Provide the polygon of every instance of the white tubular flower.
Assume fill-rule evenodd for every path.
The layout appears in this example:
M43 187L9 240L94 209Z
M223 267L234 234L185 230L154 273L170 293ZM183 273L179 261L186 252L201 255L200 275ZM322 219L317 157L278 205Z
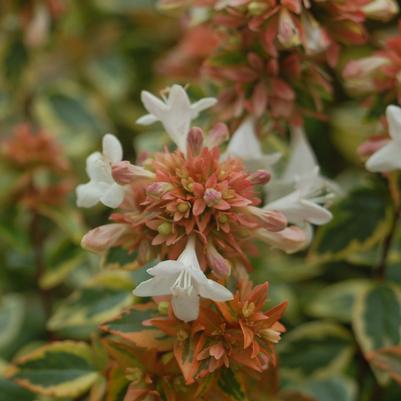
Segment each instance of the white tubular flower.
M306 237L305 246L311 242L313 235L312 224L317 225L322 225L327 223L332 219L332 215L324 206L332 199L335 185L328 180L322 177L319 173L320 169L317 163L316 158L310 146L302 129L294 129L293 133L291 149L291 155L287 167L281 180L273 188L272 193L268 193L273 200L263 207L266 210L274 210L281 211L288 220L289 223L296 225L303 229Z
M280 211L285 215L289 222L297 225L301 227L312 224L321 225L328 223L332 219L332 215L323 205L330 199L331 194L323 192L324 188L324 183L319 174L319 167L316 166L314 170L308 175L298 179L295 186L295 191L264 206L265 210L272 210ZM309 228L307 232L312 232Z
M122 161L122 148L118 139L113 134L106 134L103 138L103 148L102 153L98 152L93 153L87 158L86 167L87 173L90 179L88 183L79 185L76 190L77 196L77 206L87 208L95 206L99 201L106 206L112 208L116 208L122 203L124 196L124 187L116 183L112 176L112 164Z
M168 97L161 100L149 92L143 90L141 94L141 99L146 109L150 113L138 119L137 123L143 125L149 125L154 123L160 121L171 138L182 152L186 153L187 136L190 128L191 121L199 116L200 112L215 105L218 99L210 97L202 99L192 104L184 88L179 85L173 85L169 90Z
M372 172L386 172L398 169L401 169L401 108L397 106L391 105L386 108L386 116L389 128L389 132L391 139L381 148L374 153L366 162L366 168Z
M255 124L253 118L249 117L244 121L234 133L222 158L230 157L231 156L243 159L245 164L249 170L254 171L261 168L268 168L280 159L281 155L280 153L275 153L268 155L263 153L261 145L255 131Z
M197 319L199 315L199 297L207 298L217 302L224 302L232 299L233 295L228 289L214 281L207 278L201 270L197 257L195 247L195 239L191 236L184 250L177 260L162 261L154 267L147 270L147 272L154 277L139 284L132 293L137 296L153 296L172 295L172 307L177 318L186 322L192 321Z

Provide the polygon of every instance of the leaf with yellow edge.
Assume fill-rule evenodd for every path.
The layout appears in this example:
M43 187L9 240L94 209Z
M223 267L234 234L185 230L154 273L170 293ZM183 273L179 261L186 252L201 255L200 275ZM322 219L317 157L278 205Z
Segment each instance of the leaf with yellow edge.
M328 261L345 259L349 255L354 253L368 250L382 239L390 229L392 218L392 211L389 205L388 196L386 192L380 188L363 187L356 189L334 206L331 210L334 216L333 220L319 229L312 245L309 257L311 261L319 263Z
M383 348L398 346L401 342L401 290L398 286L386 283L375 283L362 293L358 299L354 309L353 318L353 327L357 340L365 355L369 355L372 351L376 351ZM375 370L376 376L383 385L388 381L388 376L379 370Z
M140 347L150 349L157 349L160 351L172 349L173 339L171 338L166 338L165 334L159 330L153 327L143 325L143 322L152 318L155 316L154 304L137 304L132 306L130 310L124 312L117 318L103 325L102 329L110 333L118 336Z
M16 383L27 389L40 394L53 397L77 397L87 392L97 380L99 376L94 364L92 350L88 344L81 342L64 341L62 342L56 342L42 347L16 361L16 368L12 376Z
M401 385L401 346L395 346L393 347L383 348L378 350L369 352L367 355L367 357L372 366L378 369L388 373L391 378L399 384Z

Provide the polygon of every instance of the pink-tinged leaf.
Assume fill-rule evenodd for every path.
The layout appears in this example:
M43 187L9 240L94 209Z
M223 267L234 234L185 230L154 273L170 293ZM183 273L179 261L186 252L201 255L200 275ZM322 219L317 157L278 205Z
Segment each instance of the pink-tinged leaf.
M388 373L391 378L399 384L401 385L401 346L394 346L392 347L382 348L368 353L367 356L368 361L376 368L385 372Z

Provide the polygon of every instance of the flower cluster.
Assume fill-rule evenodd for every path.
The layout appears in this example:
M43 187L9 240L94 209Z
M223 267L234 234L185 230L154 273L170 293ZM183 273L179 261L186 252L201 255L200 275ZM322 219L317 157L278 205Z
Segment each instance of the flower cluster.
M401 34L389 37L383 44L383 48L376 51L370 55L359 59L350 61L345 67L343 71L343 76L345 80L345 84L349 91L354 95L366 95L381 94L380 100L381 104L396 101L401 102L401 84L400 80L401 62ZM383 94L387 102L383 102Z
M53 21L59 18L60 15L65 12L67 2L64 0L27 0L18 5L12 4L9 2L2 6L2 15L7 17L14 14L17 18L20 28L23 33L26 45L30 47L36 47L42 45L47 41Z
M277 363L275 347L285 329L279 320L286 308L286 302L266 310L265 306L268 290L267 282L253 287L249 280L244 279L232 299L227 302L204 302L201 306L198 318L188 323L177 319L163 300L157 306L153 303L136 305L133 310L116 319L116 322L135 312L149 316L140 331L131 333L129 338L122 333L112 329L108 323L103 326L105 330L115 335L115 341L108 339L106 344L112 361L111 374L121 371L120 375L130 381L127 394L134 400L160 400L168 394L174 394L179 400L221 399L222 394L219 381L224 380L225 374L236 375L231 379L240 382L244 390L246 380L261 374L269 368L273 369ZM127 355L136 355L132 361ZM150 337L153 344L150 348Z
M10 168L19 172L19 178L15 184L13 194L17 200L33 209L46 205L58 205L63 202L71 188L72 184L68 177L69 173L69 163L63 154L62 149L56 142L54 137L45 132L40 130L36 131L28 124L23 124L16 127L14 134L0 142L0 157Z
M94 153L87 158L88 182L77 187L77 204L82 207L91 207L99 202L116 210L111 215L112 223L90 230L82 240L82 245L92 251L102 254L115 247L136 253L139 266L155 260L155 264L146 271L151 277L137 285L133 292L136 297L152 297L152 317L142 323L150 329L160 331L164 341L153 346L166 354L155 359L169 359L169 373L180 370L186 386L196 385L185 391L192 391L201 381L207 387L212 384L204 378L211 373L234 367L240 367L262 372L275 364L275 345L284 329L279 320L285 308L286 302L264 313L268 283L253 288L246 271L252 269L248 256L256 253L255 240L290 253L305 248L312 238L312 224L325 224L332 218L326 207L331 185L320 175L316 159L302 131L294 128L291 154L283 177L272 178L271 167L281 155L263 153L253 118L244 119L222 153L219 148L228 138L228 128L223 124L217 124L207 133L191 124L201 111L215 105L215 98L207 98L191 103L183 87L174 84L161 99L145 91L141 96L148 113L137 121L141 124L152 124L159 121L177 146L176 150L167 149L148 155L141 165L135 165L123 159L122 147L115 136L108 134L103 137L103 151ZM129 394L157 399L159 392L152 382L160 380L160 366L156 363L147 383L142 380L149 372L140 371L141 379L131 385ZM139 347L147 341L138 333L134 341ZM262 191L269 202L262 206ZM173 353L175 362L170 362Z
M292 124L300 124L304 116L309 114L322 117L324 101L330 99L332 90L325 66L336 66L343 45L356 45L365 43L369 37L365 24L367 19L386 21L393 17L398 11L397 3L393 0L323 1L290 0L286 1L216 0L212 1L199 1L189 7L192 22L183 41L162 64L171 73L182 78L185 71L192 72L186 79L193 77L195 63L207 78L219 83L222 89L219 104L225 118L238 117L247 112L259 117L266 111L275 120L288 121ZM201 52L194 54L186 49L197 49L199 38L195 30L208 30ZM168 8L182 6L188 2L160 1L161 6ZM180 61L179 68L167 61L178 54ZM208 39L211 44L209 48L205 43ZM193 28L193 23L200 23L197 27ZM185 68L185 61L191 67Z

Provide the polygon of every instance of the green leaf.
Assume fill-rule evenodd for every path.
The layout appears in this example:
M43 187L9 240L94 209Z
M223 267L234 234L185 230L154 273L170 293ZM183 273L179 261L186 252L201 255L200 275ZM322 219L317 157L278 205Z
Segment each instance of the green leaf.
M9 294L1 298L0 307L0 354L7 350L19 334L24 323L25 311L25 307L23 297L17 294Z
M351 322L354 305L359 294L365 290L370 284L369 280L359 279L353 279L351 280L347 280L328 286L318 291L313 296L311 301L306 306L306 312L312 316L319 318L329 318L344 322Z
M45 216L54 222L60 229L64 231L67 236L73 241L78 244L79 244L85 232L85 228L81 214L75 209L71 208L62 208L48 207L42 206L39 210L41 214Z
M149 349L156 348L159 350L167 350L171 348L172 344L172 338L166 338L165 334L151 326L144 326L143 322L159 315L152 304L137 304L132 306L130 310L124 312L117 318L103 325L102 329L110 333L118 336L133 343L138 346Z
M46 256L46 262L47 270L41 278L40 283L41 288L46 289L50 289L62 283L69 274L83 264L87 258L87 254L83 251L81 247L72 242L63 240L64 241L59 242L50 250Z
M28 62L29 55L27 50L24 44L20 38L11 41L10 42L5 54L3 67L5 76L8 81L15 82L21 79L21 76Z
M89 390L89 389L98 378L98 374L94 366L91 348L86 343L66 341L64 342L55 342L40 348L30 354L19 359L16 363L16 371L12 378L20 385L30 390L43 395L58 397L77 397Z
M0 377L0 401L32 401L36 398L34 394L22 388L16 384L4 378Z
M94 329L100 324L117 316L123 309L132 304L133 296L131 292L134 287L134 283L128 273L115 271L106 271L97 275L83 288L75 292L68 298L60 304L54 315L50 319L48 323L49 330L60 332L65 336L69 335L75 338L85 338L89 336Z
M345 198L335 205L332 209L334 219L326 225L319 228L309 256L312 262L320 262L343 259L353 253L367 250L380 241L381 241L390 228L392 216L392 212L389 206L388 195L384 190L376 188L364 187L353 191Z
M222 368L218 380L218 384L219 388L223 391L223 393L229 397L228 399L235 401L244 401L247 399L243 385L240 379L238 374L234 373L232 369L228 368Z
M352 337L348 331L341 326L330 322L319 321L304 324L299 326L295 329L284 336L279 348L279 356L281 364L281 369L294 378L300 378L312 376L324 377L341 371L345 368L353 354L353 344Z
M319 401L356 401L356 386L354 382L349 379L342 376L336 376L327 378L309 380L300 384L300 388L304 393L313 397Z
M386 283L375 283L360 295L355 306L353 316L353 328L358 342L362 350L365 354L382 348L400 345L401 339L401 289L397 286ZM383 374L377 374L378 379L384 384L387 380Z
M131 252L124 248L118 247L110 247L107 251L102 258L102 268L109 269L114 269L135 270L141 267L137 261L138 251L133 251Z

